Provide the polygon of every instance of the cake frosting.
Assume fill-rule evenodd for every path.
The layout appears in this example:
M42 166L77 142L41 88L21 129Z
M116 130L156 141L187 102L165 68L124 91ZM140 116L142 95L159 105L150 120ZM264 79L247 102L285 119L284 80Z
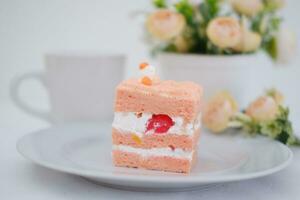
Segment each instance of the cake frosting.
M170 148L169 147L165 148L153 148L149 149L137 148L125 145L113 145L112 149L115 150L117 150L125 152L134 153L139 155L145 158L147 157L156 156L166 156L170 157L186 159L191 160L194 152L192 151L185 151L182 149L181 148L177 148L173 150Z
M135 112L115 112L114 115L114 119L112 124L113 128L115 128L124 133L128 132L137 134L138 136L143 137L143 136L146 131L146 125L148 121L152 116L152 114L148 113L143 113L139 118ZM185 124L184 123L184 119L181 117L171 117L174 122L174 125L165 133L168 134L172 134L185 135L192 136L195 130L199 129L201 126L201 114L199 114L197 118L192 122Z

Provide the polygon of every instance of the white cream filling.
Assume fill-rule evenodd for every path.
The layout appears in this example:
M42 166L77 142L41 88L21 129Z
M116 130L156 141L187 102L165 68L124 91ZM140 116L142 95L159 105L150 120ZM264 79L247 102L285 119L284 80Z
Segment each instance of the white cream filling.
M139 136L142 137L146 130L146 124L151 117L152 117L152 113L142 113L142 116L138 117L135 112L115 112L114 114L114 118L112 126L118 130L122 132L128 132L135 133ZM193 123L189 123L185 125L184 124L184 119L181 117L172 117L174 124L167 132L168 134L172 134L185 135L192 136L194 133L194 131L201 127L201 115L200 113Z
M157 156L167 156L176 158L192 160L193 154L194 151L184 151L183 149L179 148L177 148L173 150L170 148L155 148L147 149L135 148L130 146L122 145L113 145L113 150L118 150L130 153L135 153L140 155L144 157Z

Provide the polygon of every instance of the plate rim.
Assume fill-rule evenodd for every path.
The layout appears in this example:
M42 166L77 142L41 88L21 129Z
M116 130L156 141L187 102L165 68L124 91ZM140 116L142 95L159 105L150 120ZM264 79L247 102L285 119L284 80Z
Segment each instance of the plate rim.
M160 175L151 175L151 176L128 174L124 174L120 173L116 175L109 173L101 171L89 171L82 169L81 170L59 165L56 165L43 160L35 159L34 156L27 155L26 151L23 151L23 147L27 140L35 135L41 134L44 132L49 131L63 127L71 126L69 124L62 125L58 125L45 128L26 134L17 140L16 144L16 148L19 154L33 163L46 168L57 171L80 176L92 178L96 178L100 180L123 181L139 182L166 183L175 182L195 184L199 184L220 183L238 181L252 179L269 175L280 171L288 166L292 161L294 156L291 149L285 145L275 140L271 142L276 142L279 146L287 151L288 155L286 160L273 168L267 169L261 171L248 173L244 174L229 174L215 175L191 176L188 174L180 174L183 176L166 176L162 179Z

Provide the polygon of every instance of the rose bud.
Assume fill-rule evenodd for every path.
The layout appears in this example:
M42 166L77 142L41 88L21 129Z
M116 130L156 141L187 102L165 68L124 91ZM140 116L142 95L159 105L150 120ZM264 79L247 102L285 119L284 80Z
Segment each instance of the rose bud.
M246 110L246 115L250 116L252 119L258 122L263 122L273 120L276 116L278 112L278 105L272 97L268 96L262 96L260 97L250 104Z
M253 16L257 14L258 13L263 10L263 5L264 7L262 0L231 0L231 3L234 10L239 13L248 16Z
M168 10L159 10L155 12L151 14L150 14L146 22L146 27L150 34L159 39L162 40L166 41L171 39L181 34L182 30L183 31L186 24L184 16L178 13Z
M241 39L237 45L233 47L234 50L240 52L251 52L256 50L260 47L262 38L261 37L258 33L243 29L242 31L242 35Z
M215 45L221 48L228 48L233 47L237 45L241 38L241 28L239 22L235 18L229 17L217 17L210 22L207 29L207 35L211 42Z
M282 93L279 91L275 89L270 89L266 91L267 96L269 96L273 98L278 105L282 105L284 101L284 97Z
M203 122L207 128L214 132L220 132L224 131L227 127L231 117L236 113L238 109L235 101L229 94L225 92L221 92L214 96L206 105L204 110L203 121Z

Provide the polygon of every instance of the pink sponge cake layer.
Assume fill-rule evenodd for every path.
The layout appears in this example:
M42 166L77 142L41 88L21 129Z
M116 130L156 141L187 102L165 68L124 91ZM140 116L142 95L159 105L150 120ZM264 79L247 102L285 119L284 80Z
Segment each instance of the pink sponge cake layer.
M202 87L192 82L156 81L149 85L144 85L137 79L130 79L119 84L116 90L115 109L115 114L112 131L112 137L113 143L112 150L114 165L120 167L128 167L167 171L174 172L189 173L196 160L198 141L200 133L201 123L201 113Z
M118 85L116 90L115 109L116 112L130 112L134 111L143 113L144 112L150 112L156 114L166 114L170 116L180 116L184 118L186 122L190 122L196 118L201 109L200 102L202 95L202 87L192 82L177 82L169 80L167 81L159 81L150 86L144 85L140 83L137 79L130 79L124 81Z
M115 165L120 167L124 167L139 168L166 171L184 173L189 173L194 164L196 159L195 158L197 153L195 151L193 154L194 159L191 161L187 159L183 159L165 156L151 156L146 158L138 154L134 153L130 153L117 150L113 150L114 163Z
M184 135L168 134L156 135L158 134L150 135L146 135L140 138L134 133L126 132L122 132L114 128L113 127L112 134L112 140L114 145L124 145L131 146L137 148L151 149L152 148L160 148L167 147L175 149L176 148L180 148L186 151L191 151L196 148L198 141L199 136L200 134L200 130L196 130L192 137L190 136Z

